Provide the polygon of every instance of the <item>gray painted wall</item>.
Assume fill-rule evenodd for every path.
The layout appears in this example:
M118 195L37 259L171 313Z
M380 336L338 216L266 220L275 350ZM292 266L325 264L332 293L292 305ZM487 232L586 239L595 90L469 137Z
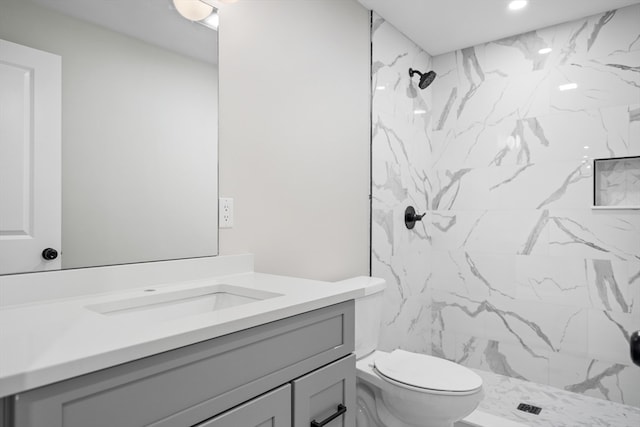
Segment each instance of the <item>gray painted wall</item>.
M235 224L233 229L220 231L221 254L249 252L255 253L256 271L330 280L368 273L369 233L369 113L370 50L369 13L355 1L324 1L248 0L227 5L221 12L220 55L220 196L235 198Z

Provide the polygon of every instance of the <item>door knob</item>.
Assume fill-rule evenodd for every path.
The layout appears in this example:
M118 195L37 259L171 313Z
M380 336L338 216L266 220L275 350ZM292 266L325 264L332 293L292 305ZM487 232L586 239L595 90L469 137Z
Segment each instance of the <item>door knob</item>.
M43 259L48 260L54 260L58 257L58 253L55 249L51 248L47 248L42 251L42 255Z

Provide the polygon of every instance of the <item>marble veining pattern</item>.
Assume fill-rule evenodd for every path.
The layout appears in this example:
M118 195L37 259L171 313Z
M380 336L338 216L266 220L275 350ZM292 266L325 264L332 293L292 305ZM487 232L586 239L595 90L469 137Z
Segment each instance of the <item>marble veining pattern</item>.
M523 380L516 377L505 376L480 370L475 371L482 376L485 386L486 396L479 406L479 410L533 427L634 427L640 424L640 409L626 405L594 398ZM516 409L519 403L525 403L541 407L542 411L537 415L529 414Z
M407 205L412 204L420 213L427 209L426 203L431 197L431 186L425 172L429 155L432 150L430 135L431 123L431 101L427 91L420 90L417 85L417 76L413 81L409 76L408 69L413 68L425 72L431 68L431 58L414 44L404 42L404 37L379 17L374 17L373 36L376 53L373 59L372 101L375 105L373 109L373 143L376 147L373 162L373 238L372 261L375 271L387 280L388 286L383 316L383 346L388 349L400 347L428 353L430 346L430 306L428 293L429 271L424 261L427 257L425 243L431 238L424 222L418 223L413 234L403 233L404 223L400 224L396 219L402 216ZM415 144L406 144L410 140L415 140Z
M640 156L640 10L640 4L621 9L446 54L430 57L386 22L374 14L372 99L373 133L372 175L373 187L372 273L388 281L381 340L383 349L401 348L441 356L475 368L603 399L640 407L640 369L632 365L628 355L628 336L640 326L640 211L593 211L593 158ZM613 169L606 178L614 204L635 197L628 184L638 176L627 168L624 175ZM408 74L409 67L423 71L434 69L439 75L429 89L420 90ZM402 218L408 204L427 214L412 231L405 228ZM559 90L566 83L578 84L575 90ZM552 49L546 55L537 52L546 46Z

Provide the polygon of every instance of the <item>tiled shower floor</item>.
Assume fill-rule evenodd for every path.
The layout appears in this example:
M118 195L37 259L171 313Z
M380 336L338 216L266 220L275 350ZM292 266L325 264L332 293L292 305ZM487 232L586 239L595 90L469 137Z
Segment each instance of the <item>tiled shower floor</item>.
M519 425L538 427L640 427L640 408L629 406L558 389L553 387L520 380L480 370L473 370L483 377L485 389L485 398L477 410L500 418L485 423L471 424L462 424L466 426L476 425L482 427L509 427ZM539 415L529 414L516 409L520 403L525 403L543 408ZM513 420L520 424L512 424Z

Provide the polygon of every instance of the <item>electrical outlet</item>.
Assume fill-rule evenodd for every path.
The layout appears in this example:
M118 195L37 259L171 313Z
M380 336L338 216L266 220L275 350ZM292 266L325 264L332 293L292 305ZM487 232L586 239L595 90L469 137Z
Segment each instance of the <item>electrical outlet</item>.
M219 228L233 228L233 198L219 198Z

